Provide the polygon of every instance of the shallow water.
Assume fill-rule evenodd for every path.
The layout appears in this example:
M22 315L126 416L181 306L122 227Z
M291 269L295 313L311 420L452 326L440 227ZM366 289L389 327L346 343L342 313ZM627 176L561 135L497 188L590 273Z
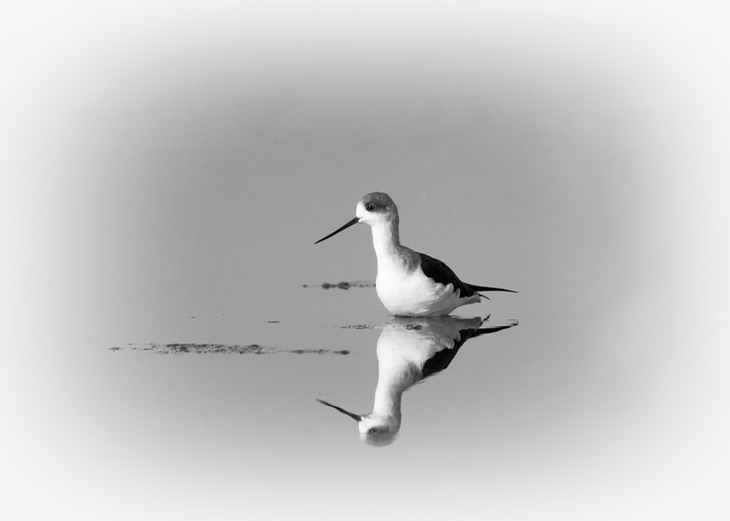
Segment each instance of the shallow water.
M526 293L494 297L490 302L463 308L492 314L483 327L508 328L467 340L444 368L419 382L423 361L439 349L453 351L453 318L436 334L429 320L396 321L384 313L370 288L338 289L289 287L275 314L252 316L232 310L222 313L199 307L194 314L160 311L151 321L147 311L93 323L94 310L59 311L55 316L60 329L27 335L38 339L13 356L27 368L17 390L24 398L14 428L29 452L17 477L34 490L39 485L54 502L33 507L47 513L59 508L81 509L83 515L107 514L110 502L125 502L118 515L131 516L141 504L147 516L211 514L225 517L254 512L274 517L304 512L334 518L373 492L393 511L415 510L401 501L420 501L431 488L472 506L488 498L490 511L530 516L541 510L573 512L602 499L607 482L632 505L654 505L668 481L647 485L645 480L678 464L665 458L668 422L657 406L672 398L663 369L676 371L676 346L651 342L662 323L616 316L615 322L588 317L561 320L530 313ZM316 401L321 399L359 415L373 411L379 377L404 387L396 436L361 434L356 421ZM447 515L451 510L446 502L430 508L416 507L424 516ZM562 504L578 490L582 500L576 504ZM519 499L528 493L534 503L525 506ZM396 341L382 342L396 328ZM661 351L664 363L649 360ZM637 498L632 487L645 487ZM117 329L103 326L117 321Z
M249 11L202 20L171 9L144 30L138 14L101 11L95 24L81 24L85 16L19 16L4 56L12 73L5 79L3 180L2 363L4 518L145 519L421 518L580 519L710 518L725 506L728 480L727 351L723 342L727 287L724 201L711 173L728 171L712 160L726 142L709 125L725 105L699 106L714 86L726 98L721 81L702 83L698 62L674 50L675 35L659 49L630 31L585 34L576 46L560 24L506 17L460 16L459 30L443 31L440 15L422 32L383 26L375 40L368 25L324 25L316 12L291 22ZM357 226L317 246L313 242L353 216L357 199L373 190L388 191L400 208L402 243L443 260L467 282L519 290L456 310L457 319L400 321L388 316L374 292L375 262L367 226ZM364 434L352 416L370 415ZM475 336L476 327L496 330Z

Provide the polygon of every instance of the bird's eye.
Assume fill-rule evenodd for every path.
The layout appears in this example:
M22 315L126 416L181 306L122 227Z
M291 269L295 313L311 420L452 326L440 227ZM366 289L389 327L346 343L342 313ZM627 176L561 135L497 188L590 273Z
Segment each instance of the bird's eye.
M372 204L367 204L365 208L368 212L371 212L375 210L375 206Z

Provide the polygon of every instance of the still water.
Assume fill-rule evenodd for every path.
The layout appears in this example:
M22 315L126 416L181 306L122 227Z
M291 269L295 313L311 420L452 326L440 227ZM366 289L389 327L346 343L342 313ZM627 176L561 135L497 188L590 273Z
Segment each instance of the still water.
M701 62L677 47L689 31L678 27L667 41L622 28L635 14L583 25L578 43L559 9L526 22L525 13L435 13L431 24L405 13L402 21L365 12L331 24L315 10L285 19L267 10L207 10L208 18L175 7L150 14L146 7L121 13L101 6L90 24L84 12L40 17L17 8L4 59L2 201L1 367L3 519L656 519L710 519L727 506L729 422L725 334L727 270L724 190L715 189L713 153L727 149L723 134L708 130L723 105L702 106L715 89L727 98L721 81L699 86ZM314 241L353 217L357 200L371 191L387 191L399 206L403 244L443 260L466 282L514 289L440 319L396 319L388 315L375 294L375 259L368 227L359 225L315 247Z
M305 513L332 519L370 497L399 515L415 511L427 519L451 513L451 500L474 506L488 501L489 511L512 518L539 517L542 512L584 512L605 499L606 485L622 500L604 508L613 515L626 506L651 508L674 483L667 477L675 465L687 466L681 443L666 461L668 445L677 441L664 430L672 425L657 408L673 396L662 370L678 371L676 365L651 361L650 356L677 357L670 344L654 345L646 332L660 323L631 327L628 317L606 321L586 316L563 320L530 312L526 293L495 297L489 302L462 308L492 314L487 321L465 315L433 319L394 319L382 310L372 288L324 289L311 284L287 288L275 311L265 315L201 307L184 313L158 308L126 311L82 309L53 312L60 324L46 335L30 332L34 347L16 358L27 369L18 391L24 396L16 427L25 461L14 479L26 482L29 495L40 487L50 503L33 504L32 511L43 514L71 508L83 517L109 516L109 504L119 505L111 517L208 516L232 518L253 513L266 519ZM430 494L448 495L449 500L423 506Z

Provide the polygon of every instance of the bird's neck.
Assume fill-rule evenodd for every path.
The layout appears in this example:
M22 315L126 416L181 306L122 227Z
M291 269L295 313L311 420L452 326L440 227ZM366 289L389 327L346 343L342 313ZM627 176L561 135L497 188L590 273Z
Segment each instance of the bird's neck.
M397 217L388 222L380 223L372 228L373 243L377 258L379 263L398 258L402 248L399 237L399 223Z

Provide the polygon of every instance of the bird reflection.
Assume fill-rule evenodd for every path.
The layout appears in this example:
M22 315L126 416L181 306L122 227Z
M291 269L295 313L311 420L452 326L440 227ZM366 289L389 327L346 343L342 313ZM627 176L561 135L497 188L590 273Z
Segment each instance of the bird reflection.
M517 325L516 321L496 326L482 327L487 319L444 316L440 317L397 317L385 326L377 342L377 353L379 372L372 413L359 415L323 400L317 401L357 420L361 439L371 445L386 445L395 441L401 425L401 400L403 392L420 381L447 368L466 341L484 334L496 332Z

